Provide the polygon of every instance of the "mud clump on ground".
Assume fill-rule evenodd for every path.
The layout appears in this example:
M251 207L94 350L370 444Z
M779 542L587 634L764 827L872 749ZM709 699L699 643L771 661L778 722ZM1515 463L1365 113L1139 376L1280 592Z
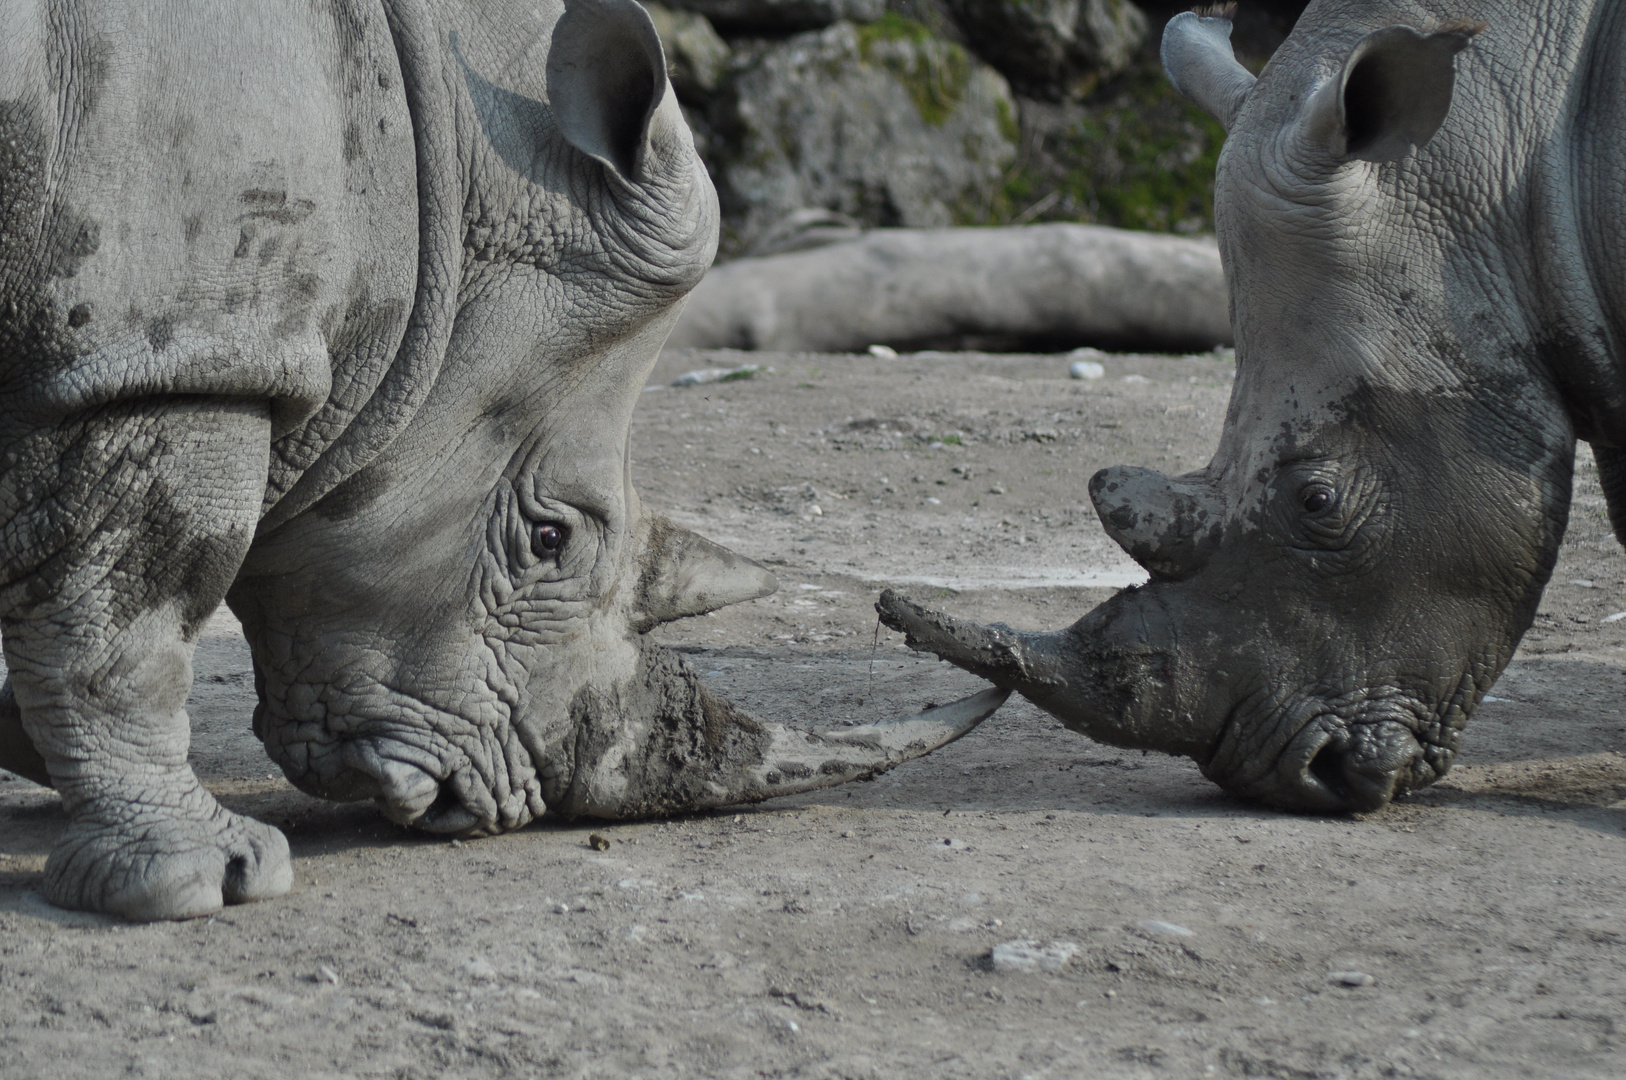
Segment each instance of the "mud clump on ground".
M195 765L223 803L283 827L297 859L294 894L189 923L137 926L49 909L37 896L45 856L64 823L53 794L12 778L0 786L0 1071L7 1077L1075 1077L1609 1077L1625 1073L1626 617L1626 559L1611 536L1589 455L1582 453L1568 539L1534 629L1471 725L1451 776L1409 801L1363 819L1286 816L1230 800L1185 762L1098 746L1016 701L967 738L872 783L661 823L546 822L497 839L444 843L392 826L368 806L320 803L276 778L248 731L254 693L247 652L228 616L217 616L200 649L192 701ZM1136 573L1097 526L1084 486L1096 468L1122 462L1177 472L1202 466L1215 444L1230 388L1228 357L1107 357L1103 379L1070 381L1066 356L908 355L896 358L708 353L664 356L634 422L636 481L650 505L775 568L779 594L659 631L714 686L752 713L814 727L905 713L977 690L977 681L876 633L873 596L888 583L958 614L1032 628L1065 626ZM770 369L745 380L677 389L663 385L687 370L737 367L747 359Z

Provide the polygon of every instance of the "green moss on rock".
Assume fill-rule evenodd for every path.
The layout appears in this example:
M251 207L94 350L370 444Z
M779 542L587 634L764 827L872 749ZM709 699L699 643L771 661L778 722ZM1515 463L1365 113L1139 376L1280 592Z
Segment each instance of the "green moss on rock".
M933 127L941 127L964 99L972 71L971 57L962 46L935 37L925 25L893 12L888 12L879 20L856 27L861 61L884 68L904 86L924 122Z
M1225 135L1223 127L1174 91L1155 62L1142 62L1081 105L1047 110L1024 108L1024 122L1029 134L1023 157L1007 177L990 215L990 223L1021 221L1082 221L1128 228L1181 233L1212 232L1214 170Z

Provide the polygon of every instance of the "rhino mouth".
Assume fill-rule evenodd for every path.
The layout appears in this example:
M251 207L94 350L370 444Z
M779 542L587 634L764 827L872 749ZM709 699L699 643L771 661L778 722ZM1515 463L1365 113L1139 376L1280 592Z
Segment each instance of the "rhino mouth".
M1301 723L1281 725L1292 734L1264 767L1246 771L1226 768L1219 762L1234 755L1218 754L1203 769L1208 776L1236 794L1287 810L1317 813L1361 813L1375 811L1438 780L1449 771L1462 725L1447 725L1427 715L1421 703L1387 698L1351 715L1320 702ZM1241 721L1233 711L1220 741L1233 747L1243 740Z
M271 757L294 786L315 797L344 802L371 800L390 821L431 833L464 836L490 835L521 827L544 812L541 787L530 753L513 724L478 724L379 682L357 688L354 678L342 691L331 683L321 687L293 686L256 710L255 729Z

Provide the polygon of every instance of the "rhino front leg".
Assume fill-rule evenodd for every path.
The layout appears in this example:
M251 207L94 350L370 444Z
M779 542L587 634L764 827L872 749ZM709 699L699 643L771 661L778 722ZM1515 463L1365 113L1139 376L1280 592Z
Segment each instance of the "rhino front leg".
M0 504L19 508L4 532L4 590L0 594L0 629L23 730L37 751L71 821L46 862L45 895L54 904L142 920L188 918L286 891L292 884L287 842L275 829L224 810L199 783L187 761L190 734L185 705L195 637L231 582L251 540L264 492L270 427L264 405L154 402L109 407L93 419L58 424L12 444L12 466L0 482Z

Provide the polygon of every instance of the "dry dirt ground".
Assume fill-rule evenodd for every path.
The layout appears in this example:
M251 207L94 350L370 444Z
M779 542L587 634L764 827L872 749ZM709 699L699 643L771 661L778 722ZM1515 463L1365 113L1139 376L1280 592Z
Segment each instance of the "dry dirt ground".
M40 871L62 820L54 795L15 779L0 784L0 1068L5 1077L1196 1077L1598 1077L1626 1075L1626 757L1626 618L1626 560L1611 537L1585 453L1569 538L1535 630L1469 730L1457 770L1421 797L1365 818L1286 816L1229 800L1185 762L1096 746L1018 701L959 743L871 783L690 819L611 826L549 821L501 838L448 845L391 826L366 805L325 805L274 778L248 731L252 681L243 642L223 615L201 646L193 702L196 767L226 804L283 826L296 854L294 894L186 924L136 926L52 910L37 897ZM1101 381L1069 382L1064 357L961 354L866 356L667 354L634 423L638 482L647 502L777 568L778 595L660 632L725 692L760 715L814 726L911 711L976 689L976 681L877 634L872 598L888 582L963 614L1037 628L1065 625L1136 574L1101 534L1084 492L1089 475L1110 462L1195 468L1214 446L1230 383L1226 357L1111 357ZM751 381L676 389L662 385L685 370L747 361L773 368ZM1001 970L990 950L1030 940L1056 970ZM1334 982L1336 972L1364 972L1367 986Z

